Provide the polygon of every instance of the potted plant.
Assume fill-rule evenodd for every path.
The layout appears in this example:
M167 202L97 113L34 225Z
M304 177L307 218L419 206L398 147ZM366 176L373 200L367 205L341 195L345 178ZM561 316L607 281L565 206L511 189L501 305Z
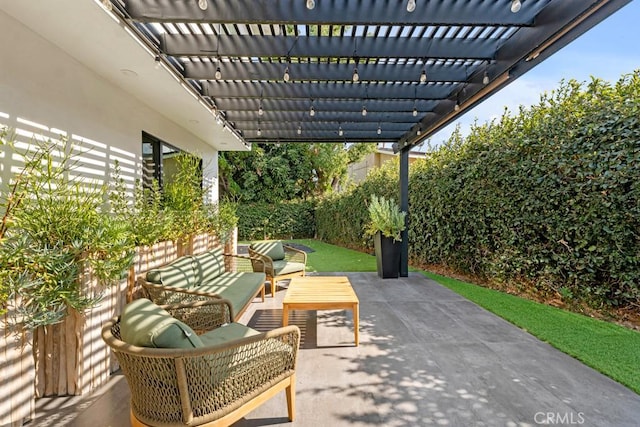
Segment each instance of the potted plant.
M405 228L405 222L406 212L401 211L396 203L390 200L372 195L370 203L368 207L370 221L367 227L367 233L374 236L374 245L377 263L377 273L382 278L397 278L399 274L401 248L400 244L401 240L401 233Z

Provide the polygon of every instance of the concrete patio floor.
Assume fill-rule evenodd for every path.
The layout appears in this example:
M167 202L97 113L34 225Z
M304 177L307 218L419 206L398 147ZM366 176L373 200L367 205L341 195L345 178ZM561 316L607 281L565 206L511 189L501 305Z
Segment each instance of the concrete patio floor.
M285 395L281 393L234 425L239 427L292 425L313 426L529 426L541 425L636 426L640 423L640 396L507 322L421 275L413 273L407 278L381 280L375 273L347 273L360 300L360 347L353 346L352 313L344 311L294 311L289 320L301 328L302 339L297 372L296 419L294 423L287 423ZM88 397L41 399L37 407L37 417L29 426L128 426L128 388L123 376L116 374L107 386ZM255 302L244 315L242 321L259 330L267 330L281 325L281 303L286 290L280 288L274 300L268 296L265 303Z

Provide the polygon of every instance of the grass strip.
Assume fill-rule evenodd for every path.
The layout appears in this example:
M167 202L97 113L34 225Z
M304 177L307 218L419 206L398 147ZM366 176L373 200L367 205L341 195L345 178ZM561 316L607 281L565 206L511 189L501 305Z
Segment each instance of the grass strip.
M640 333L618 325L556 308L497 291L428 272L422 272L426 277L430 278L535 336L640 394Z
M307 260L307 271L312 272L363 272L376 271L376 257L365 253L329 244L317 240L309 239L297 239L290 241L312 248L315 252L309 253Z

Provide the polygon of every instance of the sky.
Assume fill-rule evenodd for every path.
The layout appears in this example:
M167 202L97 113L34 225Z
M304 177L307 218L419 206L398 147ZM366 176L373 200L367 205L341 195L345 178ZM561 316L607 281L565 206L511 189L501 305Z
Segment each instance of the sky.
M457 124L461 126L462 133L467 134L475 119L481 124L501 116L506 106L513 113L517 112L520 105L528 106L537 104L542 93L558 88L562 79L568 80L589 81L592 76L614 83L623 75L640 68L640 0L634 0L628 4L516 80L505 88L466 113L462 117L430 137L430 145L438 146L448 139Z

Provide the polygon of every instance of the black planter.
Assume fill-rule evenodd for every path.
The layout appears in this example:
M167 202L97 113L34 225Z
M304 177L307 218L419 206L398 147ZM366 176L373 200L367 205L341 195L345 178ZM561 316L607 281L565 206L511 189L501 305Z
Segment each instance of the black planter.
M385 237L378 231L374 236L374 243L377 265L377 270L378 276L384 279L387 278L398 278L400 266L401 242L397 241L390 237Z

